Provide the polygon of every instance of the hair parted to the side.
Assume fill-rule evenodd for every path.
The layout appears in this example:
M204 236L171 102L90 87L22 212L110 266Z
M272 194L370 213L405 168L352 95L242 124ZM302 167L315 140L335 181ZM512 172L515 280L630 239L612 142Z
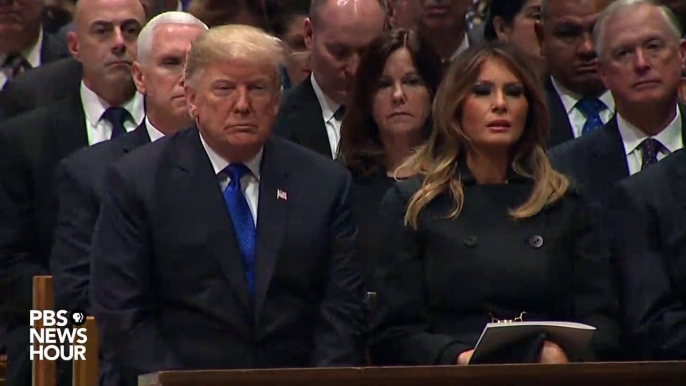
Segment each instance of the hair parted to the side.
M281 40L266 33L261 29L245 25L226 25L224 26L214 27L202 33L192 44L188 53L184 71L185 81L191 88L195 88L198 77L210 63L220 60L240 60L257 65L268 63L272 65L274 70L274 79L279 88L281 84L280 69L285 60L285 48Z
M511 150L511 166L516 173L534 179L534 186L531 195L520 207L509 210L513 219L523 219L536 215L547 205L561 198L568 189L569 183L565 177L552 169L544 150L549 128L547 108L535 73L528 62L509 43L493 42L486 45L472 47L459 56L447 72L434 100L432 114L435 127L428 141L402 166L416 171L424 178L421 187L410 199L405 216L405 223L416 229L420 211L435 198L447 191L455 203L454 209L446 215L449 219L459 217L464 203L464 194L457 163L463 162L468 152L477 151L461 126L462 107L479 77L484 62L492 60L500 61L522 82L528 103L528 112L524 130L521 137Z
M208 29L207 25L197 18L189 13L177 11L171 11L157 15L146 24L139 34L137 41L137 60L142 64L146 64L154 43L154 31L158 26L171 24L176 25L181 25L196 26L205 30Z

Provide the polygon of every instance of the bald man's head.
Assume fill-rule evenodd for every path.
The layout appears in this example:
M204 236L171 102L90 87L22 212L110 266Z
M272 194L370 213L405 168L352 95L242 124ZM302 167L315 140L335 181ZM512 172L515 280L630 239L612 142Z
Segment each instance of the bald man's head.
M356 70L360 54L374 38L382 32L385 22L385 12L379 0L313 0L311 4L310 16L305 22L305 42L307 47L311 52L310 62L315 80L326 96L337 104L347 104L354 74Z
M83 79L86 86L111 104L117 105L130 96L135 92L131 74L131 66L137 55L137 38L145 22L145 12L139 0L78 0L75 15L75 32L68 33L68 42L71 54L83 64Z

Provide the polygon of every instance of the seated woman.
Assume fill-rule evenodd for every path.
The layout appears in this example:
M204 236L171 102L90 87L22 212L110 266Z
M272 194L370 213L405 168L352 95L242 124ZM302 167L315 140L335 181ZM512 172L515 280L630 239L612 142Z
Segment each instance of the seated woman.
M380 209L386 221L377 226L385 231L381 242L385 246L377 277L377 309L371 353L375 365L404 365L467 364L486 323L514 319L582 322L597 328L588 352L579 358L571 358L555 343L541 341L539 362L552 363L603 358L617 352L618 331L614 322L615 302L611 292L608 251L593 232L587 200L564 177L553 170L544 152L548 124L546 108L532 70L524 58L509 44L495 43L486 46L470 48L453 63L437 92L432 111L435 128L427 142L403 166L420 172L413 177L397 183L386 195Z
M426 139L430 130L430 119L431 102L440 82L441 64L440 58L424 40L414 31L400 29L386 32L371 43L361 58L353 85L351 102L342 123L338 157L352 173L354 181L353 191L353 210L358 224L361 252L368 284L373 288L372 277L375 257L378 253L378 244L379 205L384 195L394 182L396 168L410 155L412 150ZM403 178L408 176L407 172L401 172L396 177Z
M540 20L541 12L541 0L491 0L488 16L484 28L484 36L487 41L493 41L497 40L511 43L525 55L541 77L545 72L545 63L543 58L540 53L540 46L535 31L535 24Z

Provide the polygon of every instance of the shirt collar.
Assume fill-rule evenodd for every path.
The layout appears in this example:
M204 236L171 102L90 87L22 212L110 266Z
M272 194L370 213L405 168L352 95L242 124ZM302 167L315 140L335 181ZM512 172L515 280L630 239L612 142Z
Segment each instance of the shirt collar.
M87 87L82 80L80 88L80 95L86 118L92 127L97 125L106 110L110 105ZM127 110L135 122L136 126L140 125L144 121L145 115L143 97L140 93L136 92L132 98L120 106Z
M675 118L657 135L650 137L657 140L668 150L670 154L682 148L683 146L681 113L677 105ZM645 139L650 138L645 133L622 117L618 112L617 115L617 125L625 148L626 156L635 151Z
M145 124L147 131L149 137L151 142L155 142L155 141L164 137L165 135L157 129L152 124L149 120L147 116L145 118Z
M37 40L32 44L20 52L20 55L27 61L31 68L35 68L41 66L41 53L44 34L42 26L39 30L39 34ZM5 54L0 54L0 66L6 61L7 55Z
M204 139L202 133L200 133L200 137L202 145L206 152L212 164L214 171L216 175L220 174L230 163L221 156L214 151L207 143ZM245 164L254 176L259 180L260 178L260 168L263 152L263 147L254 158L246 163Z
M310 78L311 82L319 103L321 107L323 117L325 123L330 121L334 115L341 105L334 102L328 98L318 84L313 73Z
M455 60L460 54L469 48L469 42L467 33L465 33L464 36L462 43L460 45L452 55L451 54L450 60L451 62Z
M567 114L570 114L575 107L578 102L582 99L582 96L569 90L559 83L555 78L551 76L551 80L553 85L557 92L563 104ZM610 111L614 112L615 107L614 99L609 89L598 98Z
M183 5L181 1L179 0L177 6L177 11L179 12L183 12Z

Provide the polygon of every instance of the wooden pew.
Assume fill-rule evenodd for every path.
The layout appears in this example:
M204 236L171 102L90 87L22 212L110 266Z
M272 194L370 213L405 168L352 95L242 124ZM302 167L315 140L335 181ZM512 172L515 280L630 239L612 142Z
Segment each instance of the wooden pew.
M52 280L52 276L35 276L33 279L33 309L40 310L53 310ZM55 386L56 382L56 362L47 360L36 360L32 362L33 386ZM42 327L42 322L38 321L34 327L38 329Z
M92 386L97 384L99 365L99 340L97 326L94 317L88 316L85 323L82 327L87 329L86 357L86 361L73 361L73 386Z

